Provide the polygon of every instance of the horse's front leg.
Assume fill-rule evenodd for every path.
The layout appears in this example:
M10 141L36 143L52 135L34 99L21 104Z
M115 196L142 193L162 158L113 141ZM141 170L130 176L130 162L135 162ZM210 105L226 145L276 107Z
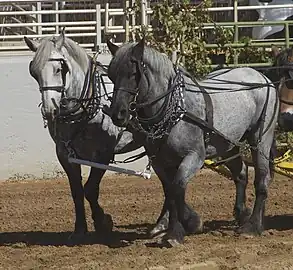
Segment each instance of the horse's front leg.
M191 209L185 202L185 197L186 189L188 181L202 166L204 162L204 155L199 155L200 151L198 152L192 152L185 156L180 164L174 178L169 180L171 181L167 185L166 189L168 196L169 222L167 233L163 238L163 241L167 244L173 246L183 243L186 232L194 233L202 231L202 222L198 214Z
M170 177L176 173L176 170L175 170L171 168L164 168L160 166L156 166L156 165L155 161L153 164L153 168L160 180L161 181L165 197L163 206L160 214L153 229L149 232L150 237L154 237L158 236L166 231L168 227L169 221L168 197L167 186L168 176Z
M75 226L74 233L69 237L72 239L78 239L84 236L87 232L87 225L85 216L84 197L84 192L82 184L81 169L80 165L69 163L67 157L63 155L60 151L57 150L57 156L60 163L68 176L71 192L72 197L74 202L76 218L75 221Z
M99 204L98 202L99 196L99 186L102 178L105 172L105 170L103 170L95 168L91 168L90 175L84 187L85 195L85 196L89 203L91 208L93 222L94 222L95 231L100 235L105 235L105 233L111 232L113 227L113 222L111 217L109 214L105 214L102 208ZM109 162L110 161L106 162L108 164Z

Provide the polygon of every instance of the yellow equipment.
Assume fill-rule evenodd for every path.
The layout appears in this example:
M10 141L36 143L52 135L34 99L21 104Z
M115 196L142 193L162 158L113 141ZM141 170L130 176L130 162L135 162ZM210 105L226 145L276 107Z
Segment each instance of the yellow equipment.
M285 144L288 150L282 155L274 159L274 171L277 173L293 178L293 153L292 149L288 149L289 145ZM223 165L214 166L215 162L215 161L206 159L208 160L205 160L205 165L206 167L216 171L221 174L225 176L230 178L231 174L229 170ZM281 146L284 147L284 144Z

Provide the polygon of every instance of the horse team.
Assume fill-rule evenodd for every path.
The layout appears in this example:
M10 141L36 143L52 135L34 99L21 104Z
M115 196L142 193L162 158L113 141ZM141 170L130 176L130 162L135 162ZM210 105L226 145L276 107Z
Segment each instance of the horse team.
M107 73L114 85L110 107L106 110L102 110L105 94L97 93L94 86L94 71L104 72L100 66L78 45L70 39L62 31L61 36L45 38L40 41L34 41L25 37L26 44L35 54L29 66L31 76L38 82L42 101L41 112L48 125L50 134L56 145L56 154L68 177L75 208L75 228L70 240L81 239L87 231L87 225L85 217L84 198L88 200L90 204L95 230L99 235L107 236L111 232L113 225L111 216L105 213L98 201L99 195L99 185L105 171L92 167L86 184L82 186L80 165L67 162L69 155L105 164L109 164L115 154L129 152L143 146L162 185L165 196L164 204L156 223L150 233L150 237L161 235L162 244L170 247L183 243L185 235L202 232L202 223L200 216L185 202L185 194L187 183L202 167L206 158L221 157L231 172L236 187L236 195L233 214L239 225L236 233L245 234L262 234L265 203L268 194L268 186L273 177L274 133L277 123L283 131L293 131L293 70L293 49L280 50L273 48L275 61L267 76L251 68L246 67L233 69L225 68L212 72L203 80L194 79L185 69L176 66L163 54L145 45L144 39L137 43L128 43L119 47L109 41L108 46L113 56ZM255 173L255 202L252 212L246 205L246 188L248 180L248 168L241 158L241 149L244 142L250 147Z

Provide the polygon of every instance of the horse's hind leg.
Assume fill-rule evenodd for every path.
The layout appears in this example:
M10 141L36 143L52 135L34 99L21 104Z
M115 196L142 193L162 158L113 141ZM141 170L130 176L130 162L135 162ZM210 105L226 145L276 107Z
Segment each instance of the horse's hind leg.
M69 163L66 157L57 151L57 156L60 163L68 176L71 192L72 197L74 202L76 218L75 221L75 226L74 233L69 237L74 240L79 240L87 231L87 225L85 216L84 197L84 192L82 184L81 169L80 165Z
M251 214L251 209L247 207L246 206L246 190L248 182L248 167L243 161L240 155L237 157L229 161L225 164L231 172L233 180L235 184L236 190L236 195L234 207L234 216L236 220L239 225L243 225L249 218ZM229 153L231 157L232 156L238 153L239 153L239 149L240 148L236 147Z
M265 207L265 201L268 195L268 187L272 177L271 170L271 161L270 161L272 141L272 136L264 136L259 144L256 149L252 149L252 157L254 165L255 171L255 176L254 185L256 197L253 211L251 216L249 220L241 227L238 230L239 233L261 234L263 230L263 223Z
M106 232L111 232L113 227L113 224L111 216L107 214L105 214L102 208L99 204L98 202L99 194L99 186L102 178L105 172L105 170L103 170L95 168L91 168L90 175L84 187L85 196L88 201L90 205L92 214L92 218L94 222L95 231L100 235L102 235Z

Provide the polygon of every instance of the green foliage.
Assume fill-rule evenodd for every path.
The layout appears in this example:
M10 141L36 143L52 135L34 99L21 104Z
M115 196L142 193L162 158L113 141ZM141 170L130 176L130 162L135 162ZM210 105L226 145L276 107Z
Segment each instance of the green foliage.
M194 9L194 5L187 4L190 1L166 1L166 0L154 6L152 18L153 26L153 32L151 33L147 32L146 29L140 29L140 34L145 35L150 44L155 47L160 51L165 53L171 57L173 51L178 51L178 58L177 63L185 60L185 66L189 71L196 70L197 75L203 75L209 72L210 70L209 64L211 64L210 58L208 57L209 51L205 49L205 41L203 27L203 23L211 21L206 8L211 6L211 1L206 1L197 8ZM136 11L139 11L139 2L136 6Z
M249 46L251 40L247 37L243 37L239 42L247 45L242 48L232 48L229 44L234 43L234 29L221 27L215 23L213 29L203 29L203 23L213 23L210 13L206 9L212 6L212 0L206 0L197 6L189 4L189 0L163 0L153 7L153 13L151 18L153 29L152 33L148 31L144 26L135 33L139 36L145 35L148 42L160 51L166 54L171 58L172 52L177 51L177 63L183 64L189 72L198 77L202 77L212 70L212 57L220 54L224 56L228 65L234 63L234 57L236 54L239 63L253 63L260 62L267 63L270 59L270 54L263 49ZM132 9L137 15L137 19L139 19L140 13L140 0L137 0L135 5ZM211 41L219 46L213 49L205 47Z

